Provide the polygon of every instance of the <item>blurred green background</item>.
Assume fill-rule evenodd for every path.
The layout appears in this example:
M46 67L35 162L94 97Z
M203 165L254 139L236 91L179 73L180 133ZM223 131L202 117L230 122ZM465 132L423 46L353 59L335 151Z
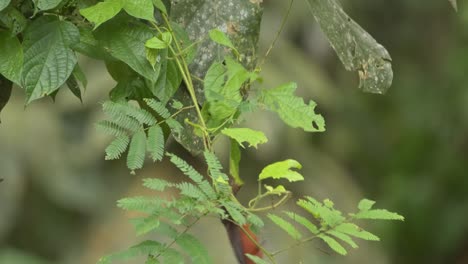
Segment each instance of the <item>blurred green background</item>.
M289 186L299 197L306 194L321 199L330 197L343 211L351 211L361 197L377 200L377 206L398 212L406 217L406 222L387 222L365 226L383 239L379 243L359 241L360 249L351 251L348 257L334 256L323 244L313 243L297 247L281 256L280 263L468 263L468 4L460 1L459 12L455 13L446 0L409 1L405 0L356 0L343 2L346 11L388 49L393 58L394 82L386 96L361 93L358 89L357 74L346 72L313 19L303 1L296 1L284 32L264 67L265 86L271 87L290 81L298 81L300 95L315 100L327 123L327 132L319 134L307 134L284 126L275 115L260 113L247 117L249 126L265 131L271 142L255 151L248 151L243 158L241 173L253 182L256 175L267 163L293 157L304 165L302 172L307 178L304 184ZM0 132L0 186L0 264L94 264L100 256L127 247L144 238L136 238L128 219L133 214L120 211L115 206L115 201L122 196L152 194L139 186L141 177L172 177L178 173L168 164L149 165L136 176L130 175L122 162L105 162L103 151L109 139L94 129L93 123L102 117L99 103L105 99L114 84L100 63L83 57L80 62L90 80L82 104L65 90L59 93L55 104L48 100L36 102L24 109L24 92L15 88L11 101L3 111ZM222 225L217 219L209 219L197 226L193 233L201 235L216 263L235 263ZM266 50L277 30L288 1L265 1L265 13L262 27L261 50ZM268 227L259 234L265 247L275 250L293 242L278 230ZM243 189L240 194L246 200L254 191L253 187ZM172 141L168 148L179 149Z

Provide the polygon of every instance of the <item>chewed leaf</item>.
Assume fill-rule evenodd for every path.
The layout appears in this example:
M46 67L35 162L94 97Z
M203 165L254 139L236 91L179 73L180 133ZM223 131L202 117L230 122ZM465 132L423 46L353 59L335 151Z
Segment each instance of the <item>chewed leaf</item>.
M260 144L266 143L268 140L263 132L254 130L247 128L227 128L222 130L222 133L235 140L243 147L244 147L241 143L246 142L251 146L257 149L257 145Z
M301 169L302 165L295 160L289 159L288 160L277 162L269 165L265 167L262 171L259 176L259 180L263 180L268 178L279 179L286 179L291 182L300 181L304 180L303 176L297 172L292 170L292 168Z
M360 87L363 91L368 92L381 94L385 93L392 84L393 74L391 62L391 58L387 50L380 44L368 33L347 15L336 0L322 1L324 0L308 0L311 11L343 64L348 71L358 71L360 80Z
M296 83L288 83L275 88L262 91L262 101L269 110L276 112L283 121L288 125L294 128L301 128L308 132L320 132L325 131L325 123L324 119L320 114L316 114L314 110L317 103L311 101L307 105L302 98L294 95L294 93L297 87Z

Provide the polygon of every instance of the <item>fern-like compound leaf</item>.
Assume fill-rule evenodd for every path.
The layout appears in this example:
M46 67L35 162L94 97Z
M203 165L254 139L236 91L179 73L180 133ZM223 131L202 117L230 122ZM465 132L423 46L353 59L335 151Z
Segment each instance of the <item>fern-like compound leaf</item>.
M143 186L144 186L150 189L158 191L164 191L166 187L170 187L174 185L173 184L165 180L158 178L147 178L143 180Z
M145 98L144 100L146 104L163 118L166 119L170 117L170 113L163 103L161 103L154 99Z
M330 208L323 204L317 201L311 197L307 197L306 196L307 200L302 199L298 199L297 204L313 215L315 218L319 219L324 226L329 226L333 227L343 222L345 219L341 214L341 212L332 208Z
M302 235L301 234L291 223L276 215L272 214L268 214L268 218L274 223L289 234L293 239L297 240L301 239Z
M300 215L296 214L292 212L285 212L288 217L300 224L306 228L313 234L318 234L319 232L319 231L316 225L306 218Z
M257 256L249 254L244 254L252 261L254 262L252 263L259 264L268 264L270 263Z
M163 202L165 202L161 199L151 198L140 196L136 197L130 197L121 199L117 201L117 206L125 210L135 211L146 212L153 212L155 208L159 208L163 206Z
M106 256L102 258L98 261L98 264L109 264L117 260L126 260L133 257L146 255L153 254L160 251L164 249L164 245L157 241L147 240L137 245L133 246L126 250Z
M160 257L164 260L162 263L179 264L183 264L185 263L183 255L178 251L172 248L167 248L162 253ZM155 263L159 263L161 262L157 262Z
M388 211L389 210L383 209L374 209L372 210L362 211L355 214L351 214L354 218L359 219L365 219L384 220L399 220L403 221L404 217L396 213Z
M146 136L145 132L142 130L134 134L130 143L130 145L127 158L127 167L131 170L133 175L136 169L141 169L143 166L145 158L146 150Z
M112 160L120 158L120 157L124 151L125 152L130 141L129 137L126 135L122 135L113 140L105 150L106 154L105 160Z
M227 202L223 202L222 204L234 222L239 223L237 224L243 225L247 223L247 220L245 216L243 215L242 210L239 205L235 203L230 201L225 201Z
M322 234L318 236L321 239L333 250L338 253L342 255L346 255L347 253L346 249L334 239L332 237Z
M124 136L127 135L127 132L124 127L121 126L115 123L110 121L104 120L105 121L100 121L96 124L96 128L106 133L107 134L112 135L116 137Z
M347 234L355 237L360 238L366 240L377 241L381 240L377 236L367 231L352 223L342 223L334 228L335 231Z
M330 230L326 233L329 234L343 241L349 245L353 248L355 249L358 248L358 245L353 241L351 237L344 233L338 232L334 230Z
M153 161L161 161L163 157L164 151L164 136L162 128L158 125L153 125L155 126L150 127L148 131L147 146L148 151Z
M177 238L176 243L186 254L190 256L192 263L203 264L211 264L212 262L210 258L207 250L199 240L195 237L194 236L187 233L183 233L185 234L182 234Z

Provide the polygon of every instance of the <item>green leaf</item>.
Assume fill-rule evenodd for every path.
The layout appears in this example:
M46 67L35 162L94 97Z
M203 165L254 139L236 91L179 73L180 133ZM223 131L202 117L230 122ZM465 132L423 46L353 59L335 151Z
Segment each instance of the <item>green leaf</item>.
M0 11L1 11L7 7L10 3L10 0L0 0Z
M398 214L393 212L389 212L388 210L382 209L376 209L372 210L362 211L355 214L351 214L354 218L359 219L367 219L386 220L399 220L404 221L404 217Z
M100 121L96 124L96 128L110 135L112 135L116 137L127 135L127 130L126 132L125 127L120 126L120 125L110 121L104 120L105 121Z
M146 234L156 229L160 224L159 220L159 215L151 215L149 216L138 220L141 220L139 221L134 222L135 226L135 229L138 236Z
M233 178L235 183L239 186L243 185L243 182L239 174L239 166L241 158L241 154L239 146L237 142L233 139L231 139L230 144L230 151L229 168L229 172L232 177Z
M22 74L22 86L25 88L27 96L27 103L45 96L49 95L63 85L72 72L77 62L76 54L69 47L79 41L79 31L72 23L61 20L57 17L53 16L43 16L33 21L24 34L24 62Z
M336 240L329 236L322 234L318 236L321 239L333 250L338 253L342 255L346 255L347 253L346 249L337 242Z
M154 8L152 0L125 0L124 3L123 9L130 15L134 17L143 19L151 21L154 21Z
M183 255L177 251L171 248L167 248L161 255L161 256L164 260L163 264L164 263L179 264L183 264L185 263Z
M307 228L312 234L318 234L319 232L319 231L315 224L314 224L306 218L300 215L290 212L285 212L288 217Z
M278 216L271 214L267 214L268 218L272 221L278 226L289 234L293 239L298 240L302 238L302 236L300 232L289 222Z
M299 173L295 171L291 170L292 168L301 169L302 165L295 160L289 159L288 160L277 162L269 165L265 167L262 171L259 176L259 180L263 180L268 178L279 179L286 179L291 182L304 180L303 176Z
M126 250L106 256L102 258L98 261L98 264L109 264L117 260L126 260L138 256L154 254L164 249L166 247L159 242L155 241L147 240Z
M271 262L268 262L257 256L249 254L245 254L246 256L256 264L268 264Z
M166 119L170 117L170 113L165 106L165 105L160 102L159 102L154 99L145 98L144 100L146 104L163 118Z
M325 122L323 118L320 114L316 114L314 110L317 103L310 101L309 104L305 104L302 98L295 96L294 93L297 87L296 83L288 83L273 89L267 90L266 89L262 91L262 96L261 100L269 110L276 112L283 121L288 125L294 128L301 128L308 132L320 132L325 131Z
M226 128L221 131L221 132L231 138L237 141L240 146L244 147L242 143L245 142L249 143L249 147L254 146L252 147L257 148L257 145L260 144L266 143L268 140L263 132L254 130L247 128Z
M143 166L144 161L145 157L146 147L146 136L145 132L142 130L133 135L130 144L127 159L127 167L131 170L132 174L134 174L136 169L141 169Z
M0 31L0 75L4 76L11 81L20 85L21 73L23 65L23 49L20 42L16 36L12 36L10 32L6 31Z
M212 40L217 43L230 48L237 54L239 54L239 53L231 41L226 34L218 29L213 29L209 31L209 35Z
M117 201L117 206L122 209L131 211L150 212L152 213L154 210L162 207L163 203L162 199L158 198L151 198L139 196L137 197L124 198Z
M147 178L143 180L143 186L144 186L150 189L158 191L164 191L166 187L172 186L172 184L165 180L157 178Z
M317 201L311 197L307 197L306 196L307 200L299 199L297 202L298 206L302 207L310 213L316 218L320 220L322 226L326 226L333 227L345 221L345 217L343 217L341 212L323 204Z
M156 82L159 74L159 68L153 69L153 66L148 61L146 57L146 49L144 44L146 40L152 38L153 34L150 28L141 24L130 25L122 23L113 23L109 25L105 24L97 30L96 35L104 47L109 51L112 56L125 63L138 73L152 82Z
M326 233L332 235L338 238L343 241L349 245L353 248L358 248L358 245L353 241L351 237L343 233L335 231L336 230L330 230Z
M11 31L12 35L16 35L20 33L25 29L28 24L28 21L20 11L11 6L9 6L3 10L0 16L0 22L2 23Z
M365 211L370 210L375 203L375 201L370 200L366 199L362 199L359 203L358 205L358 209L362 211Z
M63 0L37 0L37 7L41 10L49 10L54 8L58 6Z
M381 240L377 236L369 232L368 232L356 225L351 223L342 223L334 228L335 231L347 234L356 237L366 240L377 241Z
M114 160L120 158L121 154L125 152L130 141L129 137L127 135L123 135L118 137L110 143L110 145L106 148L105 153L106 151L106 155L105 159L108 160Z
M96 5L80 10L81 15L82 15L89 21L95 24L95 29L103 23L116 16L121 10L124 6L124 0L107 0L97 3Z
M168 47L172 41L172 36L170 32L164 32L158 37L154 37L146 41L145 45L147 48L154 49L164 49Z
M153 161L161 161L163 157L164 151L164 147L165 143L164 136L162 128L158 125L157 124L149 128L148 133L147 148Z
M308 0L311 11L316 20L319 24L343 64L348 71L357 71L359 74L360 83L359 87L366 92L377 93L381 94L385 93L392 84L393 74L391 62L391 58L387 50L381 45L368 33L346 14L337 0L331 0L327 1L319 0Z
M0 75L0 113L5 106L8 102L11 94L12 86L13 85L12 82ZM1 124L1 120L0 122Z
M195 237L194 236L187 233L183 234L181 234L176 241L177 245L181 247L190 257L192 259L192 263L203 264L209 264L213 262L210 260L208 252L201 242Z
M154 0L152 1L154 5L154 6L158 8L162 13L167 14L167 10L164 4L161 0Z

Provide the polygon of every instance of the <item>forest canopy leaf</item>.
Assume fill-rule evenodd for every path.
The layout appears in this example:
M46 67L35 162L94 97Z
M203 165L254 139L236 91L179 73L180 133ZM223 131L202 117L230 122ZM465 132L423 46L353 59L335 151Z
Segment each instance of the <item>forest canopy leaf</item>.
M9 5L10 1L11 0L0 0L0 11L2 11L4 9Z
M43 16L32 22L25 32L23 45L24 49L24 62L22 74L22 86L25 88L27 96L27 103L50 94L64 84L72 72L77 62L76 56L69 46L79 42L79 32L77 27L69 22L61 20L57 17L53 16Z
M296 83L288 83L275 88L262 91L262 96L261 100L269 110L276 112L285 123L294 128L301 128L308 132L320 132L325 131L325 123L324 119L320 114L316 114L314 110L317 103L310 101L309 104L305 104L302 98L294 95L294 93L297 87Z
M12 36L8 31L0 31L0 74L17 84L20 84L21 74L22 69L23 65L23 50L20 42L16 36Z
M387 50L380 44L366 31L345 13L337 0L331 0L327 1L319 0L307 0L311 11L316 20L319 24L347 71L358 71L360 82L359 87L365 92L384 94L392 84L393 76L391 58Z
M297 169L301 169L302 165L295 160L289 159L288 160L277 162L269 165L265 167L262 171L259 176L259 180L263 180L268 178L279 179L286 179L291 182L300 181L304 180L303 176L297 172L292 170L293 168Z

